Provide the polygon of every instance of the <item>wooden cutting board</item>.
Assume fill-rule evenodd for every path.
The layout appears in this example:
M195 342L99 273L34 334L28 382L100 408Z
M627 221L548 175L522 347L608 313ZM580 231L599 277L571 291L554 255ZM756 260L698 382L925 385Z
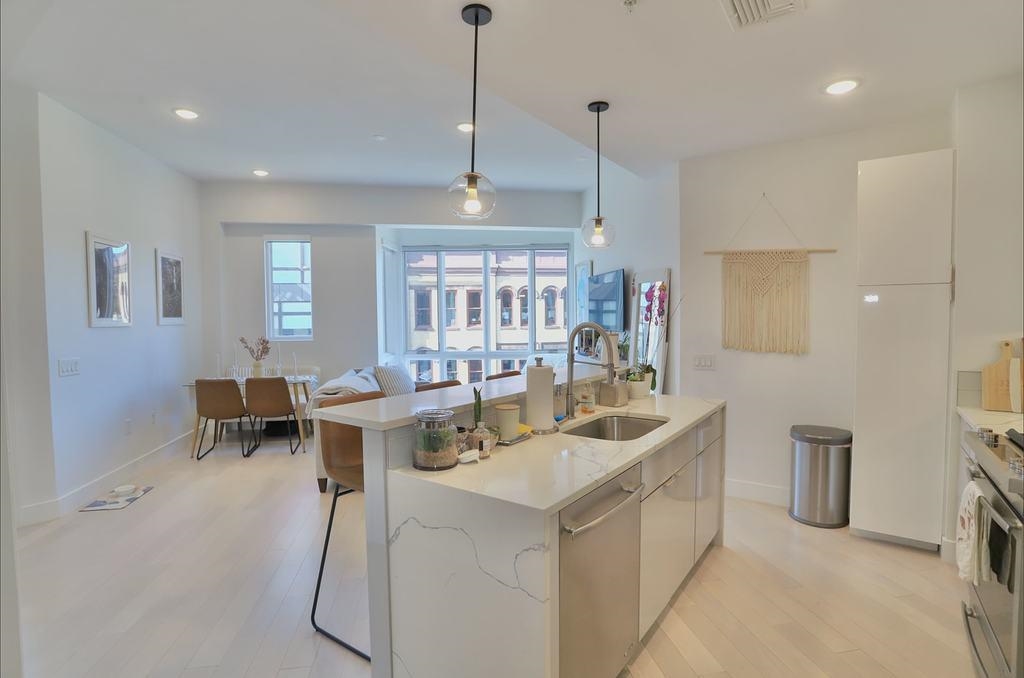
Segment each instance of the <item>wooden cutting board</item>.
M982 406L984 410L1022 412L1021 405L1024 400L1024 360L1012 358L1012 347L1010 341L1002 341L1000 345L1001 356L998 360L984 367L982 371ZM1011 389L1017 392L1011 395Z

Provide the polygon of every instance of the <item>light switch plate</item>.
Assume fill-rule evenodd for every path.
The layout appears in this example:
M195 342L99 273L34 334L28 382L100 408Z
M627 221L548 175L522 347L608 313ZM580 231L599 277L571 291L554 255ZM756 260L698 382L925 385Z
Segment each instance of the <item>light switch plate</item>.
M72 358L58 359L58 377L62 377L75 376L80 374L79 358L74 357Z
M694 356L693 364L694 370L715 370L715 356L712 354L698 354Z

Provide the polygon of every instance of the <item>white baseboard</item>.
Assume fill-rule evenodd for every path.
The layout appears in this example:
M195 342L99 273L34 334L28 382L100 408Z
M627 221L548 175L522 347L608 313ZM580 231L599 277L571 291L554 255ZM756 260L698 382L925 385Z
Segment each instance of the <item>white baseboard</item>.
M745 480L725 478L725 496L738 498L781 506L789 506L789 487L764 484Z
M129 480L141 470L162 462L184 449L184 445L191 441L192 431L188 431L167 442L104 474L57 498L19 507L18 526L24 526L52 520L75 510L103 492Z
M956 564L956 540L943 537L940 546L940 554L942 560L951 563Z

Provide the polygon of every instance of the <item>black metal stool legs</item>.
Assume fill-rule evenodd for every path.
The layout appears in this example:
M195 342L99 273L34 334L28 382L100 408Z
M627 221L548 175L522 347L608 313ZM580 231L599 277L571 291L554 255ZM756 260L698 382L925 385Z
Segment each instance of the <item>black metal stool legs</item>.
M338 485L335 491L325 537L324 547L319 569L311 613L311 623L316 631L366 660L370 662L370 656L346 642L319 626L315 618L327 554L332 527L338 500L341 496L355 491L351 489L346 489Z

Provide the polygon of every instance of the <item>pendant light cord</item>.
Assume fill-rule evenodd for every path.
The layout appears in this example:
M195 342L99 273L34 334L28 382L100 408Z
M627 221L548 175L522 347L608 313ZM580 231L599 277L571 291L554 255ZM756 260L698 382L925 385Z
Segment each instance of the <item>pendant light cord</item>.
M601 202L600 198L601 194L601 167L600 122L600 109L596 111L597 118L597 196L597 216L601 218Z
M475 174L475 148L476 126L477 92L477 72L478 50L479 14L479 10L475 10L476 13L474 23L474 44L473 67L472 111L472 123L471 148L471 172Z

